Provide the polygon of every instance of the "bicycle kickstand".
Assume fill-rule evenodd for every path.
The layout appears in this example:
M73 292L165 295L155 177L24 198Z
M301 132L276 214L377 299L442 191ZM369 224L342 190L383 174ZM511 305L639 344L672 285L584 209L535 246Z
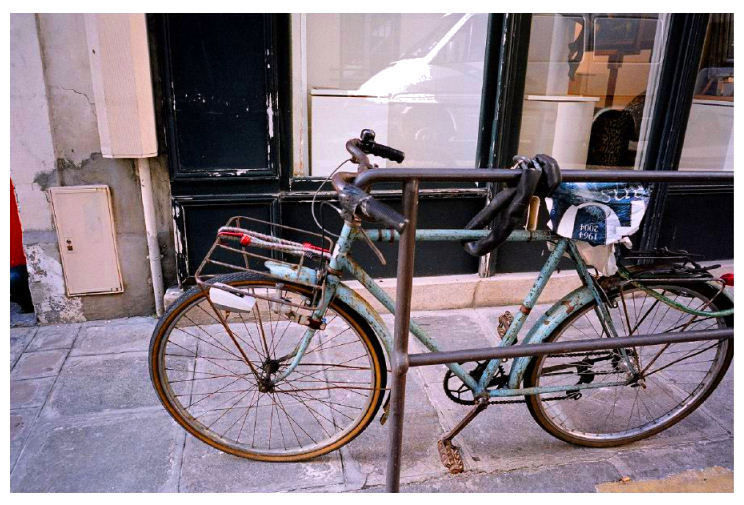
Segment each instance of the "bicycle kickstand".
M488 407L489 403L488 398L479 398L474 406L462 420L448 433L438 441L437 446L441 462L448 470L452 474L457 474L464 471L464 466L460 449L461 448L452 444L452 439L464 429L477 415Z

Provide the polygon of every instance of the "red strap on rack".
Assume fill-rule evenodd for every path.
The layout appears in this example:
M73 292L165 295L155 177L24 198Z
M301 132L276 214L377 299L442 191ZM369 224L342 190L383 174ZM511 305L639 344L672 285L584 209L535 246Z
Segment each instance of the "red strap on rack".
M218 233L218 236L228 236L238 238L240 239L240 244L244 246L248 246L251 242L251 237L245 234L244 233L223 231Z
M324 253L329 253L330 255L330 250L320 247L316 246L308 242L305 242L302 244L304 248Z

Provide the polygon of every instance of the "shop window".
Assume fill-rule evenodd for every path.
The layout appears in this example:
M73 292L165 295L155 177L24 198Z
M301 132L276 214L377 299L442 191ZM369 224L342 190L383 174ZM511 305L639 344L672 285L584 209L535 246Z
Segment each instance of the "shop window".
M546 14L533 15L530 40L519 148L519 154L530 156L543 152L556 158L561 167L569 169L638 168L642 167L646 130L650 123L650 113L665 40L666 15L646 14Z
M692 104L678 170L733 170L734 139L733 135L734 117L734 67L733 44L733 14L711 14L709 22L700 66L697 76Z
M374 128L379 142L391 145L406 152L405 163L394 166L469 168L475 167L488 14L296 14L292 18L294 173L296 177L325 177L342 161L349 158L343 146L347 139L358 135L362 128ZM393 162L377 159L379 166L393 166Z

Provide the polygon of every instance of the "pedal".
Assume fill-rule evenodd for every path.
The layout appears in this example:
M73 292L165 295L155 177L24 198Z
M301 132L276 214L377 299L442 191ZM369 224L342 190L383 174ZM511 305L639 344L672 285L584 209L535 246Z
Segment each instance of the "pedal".
M464 465L460 450L460 448L452 444L451 440L447 439L440 439L437 444L440 460L447 470L452 474L458 474L464 472Z
M506 310L498 319L498 323L497 332L499 336L503 339L512 323L514 318L510 311Z

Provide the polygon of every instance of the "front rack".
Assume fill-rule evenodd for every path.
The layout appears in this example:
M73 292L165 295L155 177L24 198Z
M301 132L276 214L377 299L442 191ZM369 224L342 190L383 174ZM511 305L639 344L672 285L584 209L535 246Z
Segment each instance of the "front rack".
M218 231L215 240L195 274L196 283L212 297L212 288L243 298L247 296L268 301L270 307L285 307L284 313L293 312L288 307L301 310L305 319L315 310L322 299L325 288L324 274L335 243L327 236L246 216L233 216ZM251 287L236 287L220 281L223 276L240 272L252 274L258 278L269 278L279 281L274 294L264 293ZM308 293L300 300L287 298L281 294L281 287L284 282L303 285ZM239 304L218 308L239 310ZM308 268L315 275L308 275Z

